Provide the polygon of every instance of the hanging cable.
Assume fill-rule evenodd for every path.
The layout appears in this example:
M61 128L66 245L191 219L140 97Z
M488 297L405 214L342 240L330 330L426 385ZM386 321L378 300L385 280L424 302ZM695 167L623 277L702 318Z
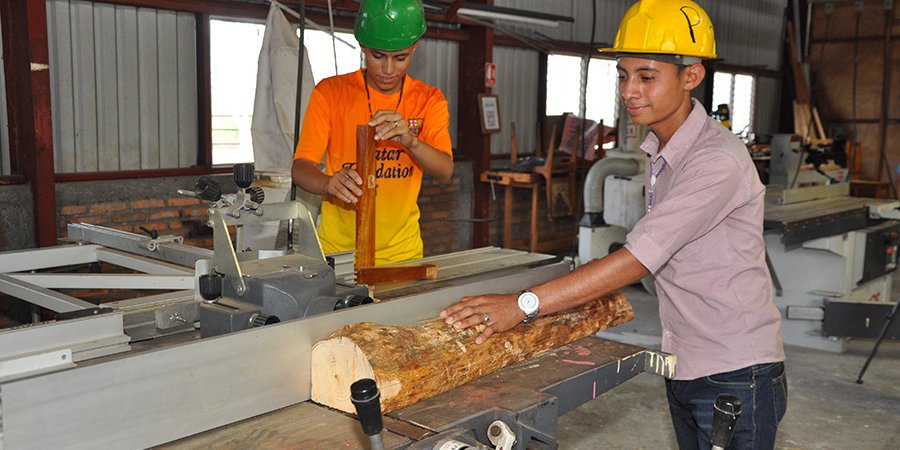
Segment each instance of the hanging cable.
M338 60L336 50L336 44L334 24L333 19L332 0L328 0L327 4L328 6L328 10L330 30L332 39L332 43L334 62L335 75L338 75Z

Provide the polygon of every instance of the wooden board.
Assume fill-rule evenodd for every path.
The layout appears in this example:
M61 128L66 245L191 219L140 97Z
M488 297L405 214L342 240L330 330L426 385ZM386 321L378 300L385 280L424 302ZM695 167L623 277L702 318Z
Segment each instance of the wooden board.
M357 270L366 267L371 267L375 265L375 224L376 204L375 149L374 128L367 125L358 125L357 130L357 172L363 180L361 187L362 193L357 203L356 220L356 243L355 266Z
M420 265L407 265L393 266L371 267L360 267L356 272L356 282L360 284L367 284L397 282L416 280L436 280L438 275L437 265L433 264L422 264Z

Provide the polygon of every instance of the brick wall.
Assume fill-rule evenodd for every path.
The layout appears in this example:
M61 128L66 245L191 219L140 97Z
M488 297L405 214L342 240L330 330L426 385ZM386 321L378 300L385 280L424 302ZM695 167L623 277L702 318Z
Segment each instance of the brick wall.
M93 203L73 204L58 207L58 236L63 237L67 236L67 225L71 223L88 223L140 234L147 234L142 228L155 231L161 236L170 235L183 236L185 244L212 249L212 229L206 226L208 203L189 197L163 197Z
M420 211L420 227L422 235L425 256L454 252L469 249L471 245L471 206L472 196L471 163L466 161L457 161L454 166L454 175L448 183L441 183L429 176L424 177L418 200Z
M458 222L450 222L451 214L456 210L459 203L460 181L457 177L446 183L440 183L430 177L426 177L423 181L423 185L418 199L421 214L420 223L425 256L453 252L460 248L459 236L455 226Z
M208 203L178 194L177 189L192 190L198 176L61 183L57 184L58 237L67 237L67 225L71 223L89 223L130 232L143 234L141 227L155 231L160 235L172 235L183 236L185 244L212 249L212 229L206 225ZM231 175L218 175L213 177L221 184L224 192L236 191Z

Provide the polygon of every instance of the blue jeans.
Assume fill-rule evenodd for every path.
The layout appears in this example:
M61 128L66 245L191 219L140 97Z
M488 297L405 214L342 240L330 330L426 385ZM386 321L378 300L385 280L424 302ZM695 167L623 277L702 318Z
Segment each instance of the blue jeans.
M711 449L710 438L715 399L720 394L732 394L741 400L742 406L733 437L728 449L774 449L777 426L785 413L787 404L787 383L783 362L750 366L730 372L717 374L692 380L666 380L666 388L670 411L678 444L680 449Z

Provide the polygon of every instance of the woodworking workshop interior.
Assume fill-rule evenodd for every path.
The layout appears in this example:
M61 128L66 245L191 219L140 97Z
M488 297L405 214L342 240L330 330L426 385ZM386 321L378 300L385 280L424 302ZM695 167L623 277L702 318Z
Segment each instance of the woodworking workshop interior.
M883 0L0 0L0 449L370 449L375 450L814 449L900 449L900 196L900 2Z

